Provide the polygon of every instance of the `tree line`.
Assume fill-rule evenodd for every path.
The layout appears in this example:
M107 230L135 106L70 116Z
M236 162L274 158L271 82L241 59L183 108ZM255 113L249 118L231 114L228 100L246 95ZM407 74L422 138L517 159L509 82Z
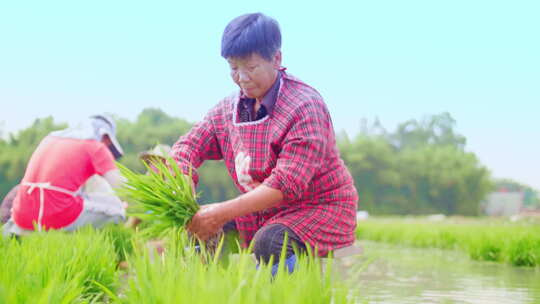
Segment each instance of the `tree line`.
M373 214L418 214L441 213L452 215L478 215L481 201L500 183L491 178L488 168L481 164L474 153L465 151L466 138L455 132L455 121L448 112L417 119L413 119L399 124L394 132L390 132L377 120L370 124L362 119L361 132L353 139L343 132L338 134L337 139L340 152L353 177L360 196L359 209L366 210ZM117 118L117 136L125 152L120 162L132 169L142 172L144 168L138 157L139 153L150 149L158 143L171 145L193 125L184 119L171 116L158 109L149 108L142 111L135 121ZM65 128L65 124L55 123L52 117L38 119L29 127L0 140L0 199L22 178L27 162L38 143L50 131ZM223 163L219 161L208 161L199 169L200 181L199 189L201 203L220 201L233 197L238 194ZM531 194L533 203L538 199L534 190Z

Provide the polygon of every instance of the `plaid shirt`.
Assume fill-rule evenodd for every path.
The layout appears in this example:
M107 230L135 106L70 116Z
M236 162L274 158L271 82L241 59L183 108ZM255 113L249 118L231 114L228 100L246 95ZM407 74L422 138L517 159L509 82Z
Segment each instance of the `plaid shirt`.
M285 225L291 229L306 243L317 249L319 255L323 256L332 250L350 245L355 241L356 213L358 196L351 176L339 155L329 113L323 100L317 91L294 77L282 71L281 87L272 113L257 121L241 122L238 116L240 93L227 97L209 111L205 118L194 126L191 131L176 142L171 153L185 173L191 170L194 183L198 182L197 168L207 159L223 159L231 177L240 191L246 192L238 182L235 169L235 156L242 151L251 157L249 174L254 180L281 191L285 199L276 207L236 218L236 225L247 246L254 235L263 225L277 223Z

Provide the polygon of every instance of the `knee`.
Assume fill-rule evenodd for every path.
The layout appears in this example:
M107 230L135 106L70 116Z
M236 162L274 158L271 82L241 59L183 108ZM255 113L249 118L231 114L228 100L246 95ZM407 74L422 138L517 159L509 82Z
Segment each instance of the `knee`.
M273 256L273 263L278 262L282 248L285 234L287 227L281 224L273 224L265 226L258 230L254 237L254 248L253 246L254 253L258 261L262 261L268 263ZM288 257L288 251L287 254Z

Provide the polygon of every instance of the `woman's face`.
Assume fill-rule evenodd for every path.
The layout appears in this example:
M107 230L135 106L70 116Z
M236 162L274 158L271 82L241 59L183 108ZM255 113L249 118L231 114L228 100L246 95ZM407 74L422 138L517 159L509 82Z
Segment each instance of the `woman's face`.
M267 60L259 55L254 53L244 58L228 58L227 60L230 66L231 76L233 80L241 89L244 94L245 95L250 98L254 98L260 101L271 87L276 79L278 71L281 65L281 52L277 51L270 61Z

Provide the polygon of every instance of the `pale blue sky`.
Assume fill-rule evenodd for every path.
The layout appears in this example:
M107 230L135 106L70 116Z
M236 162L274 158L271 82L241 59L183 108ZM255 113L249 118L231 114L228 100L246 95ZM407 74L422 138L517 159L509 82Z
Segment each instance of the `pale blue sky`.
M468 138L467 150L475 152L496 177L508 177L540 188L540 38L540 1L485 1L295 1L201 1L196 4L188 1L0 1L0 129L5 133L29 126L35 118L52 115L59 121L74 122L92 113L107 111L132 119L145 107L159 107L171 115L197 122L214 103L235 89L229 77L227 63L219 56L221 32L231 19L243 13L260 11L277 19L281 26L283 39L283 62L290 72L317 88L325 98L333 118L336 131L345 130L352 135L358 132L360 119L379 117L383 124L392 130L398 122L447 111L457 120L457 130Z

